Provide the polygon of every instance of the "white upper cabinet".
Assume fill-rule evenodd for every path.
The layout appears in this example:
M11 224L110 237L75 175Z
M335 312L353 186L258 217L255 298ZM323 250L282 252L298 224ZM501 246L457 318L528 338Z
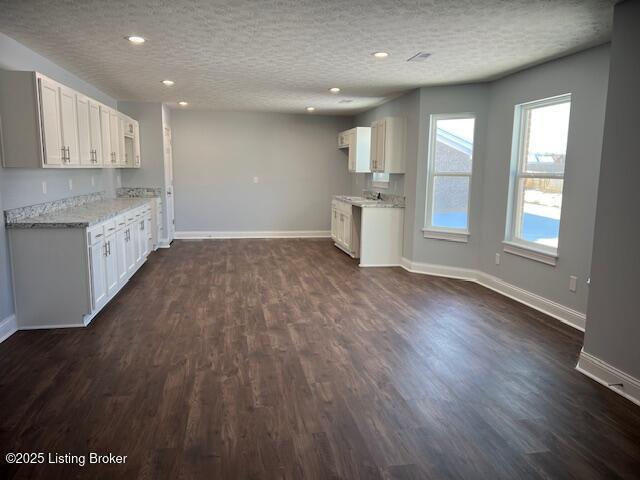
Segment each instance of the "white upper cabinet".
M111 110L109 111L110 149L110 164L115 167L120 161L120 142L119 138L120 126L120 119L117 111Z
M338 142L339 148L348 149L348 168L349 172L362 173L368 173L371 171L370 166L371 162L370 158L371 152L371 127L356 127L338 134Z
M0 113L3 142L3 167L32 168L88 168L121 167L136 168L140 166L139 127L136 121L37 72L31 72L0 70ZM125 134L132 144L126 145Z
M93 162L93 153L91 145L90 112L89 99L81 95L76 95L78 131L78 137L79 159L81 165L91 165Z
M99 165L103 163L102 151L101 126L100 104L89 99L89 107L90 149L90 157L92 165Z
M62 137L62 141L66 151L66 156L65 163L68 165L79 165L80 161L78 143L78 128L76 104L76 94L73 90L60 86L60 105Z
M100 125L102 153L102 164L105 166L110 166L112 162L111 136L110 129L110 109L107 107L102 105L99 107L100 111Z
M405 174L405 150L406 136L405 119L398 117L387 117L371 123L371 158L370 167L372 172L380 172L398 174Z
M44 78L39 80L43 147L44 147L43 158L47 165L61 165L66 158L66 148L63 147L62 142L60 119L60 92L57 84Z

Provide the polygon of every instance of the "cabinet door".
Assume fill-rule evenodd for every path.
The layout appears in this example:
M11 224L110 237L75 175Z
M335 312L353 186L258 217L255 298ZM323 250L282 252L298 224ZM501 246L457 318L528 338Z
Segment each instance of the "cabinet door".
M148 243L148 237L146 229L146 221L144 217L142 217L137 220L138 232L139 256L138 261L142 261L147 255Z
M61 121L62 143L66 150L66 165L79 165L80 162L78 144L78 129L76 105L76 93L72 90L65 87L60 87L60 105Z
M351 216L345 214L343 220L343 242L345 247L350 251L352 251L351 244Z
M123 117L119 116L118 121L118 147L119 155L116 163L120 166L125 166L129 162L133 159L126 158L128 157L127 151L125 145L125 132L127 128L127 122Z
M91 144L90 116L89 99L81 95L76 95L77 124L78 132L78 149L79 161L81 165L91 165L93 162L93 150Z
M135 232L135 222L134 222L126 226L126 249L125 253L126 257L127 270L128 274L132 274L135 269L136 265L136 257L137 243L134 232Z
M356 136L355 132L348 135L348 146L349 150L348 155L348 169L351 173L356 171L356 161L357 149Z
M118 274L117 252L116 239L115 233L105 238L105 244L106 256L105 258L106 268L107 295L109 299L117 292L119 283Z
M118 113L114 111L109 111L110 149L110 156L109 163L114 167L120 160L120 150L119 127L119 118Z
M147 237L145 256L147 256L151 252L153 248L153 244L154 236L152 230L152 226L153 224L151 214L145 218L145 223L146 239Z
M89 113L91 156L91 163L96 166L103 163L102 154L101 123L100 108L99 104L90 100L89 103Z
M41 117L44 152L44 164L49 165L61 165L66 157L63 151L60 122L60 94L58 85L46 79L42 78L39 81L40 91Z
M91 283L92 303L93 311L95 311L102 307L106 302L107 298L106 263L105 261L106 253L106 245L104 239L101 239L89 247L89 248Z
M100 109L100 123L101 135L102 157L102 164L106 166L111 164L112 156L111 142L110 123L110 111L108 108L101 106Z
M134 121L134 140L133 138L134 144L134 167L140 167L141 163L140 142L140 136L139 123L136 121Z
M127 278L128 270L127 241L128 234L126 228L122 228L116 232L115 239L115 248L116 266L118 281L120 285L124 284Z
M131 234L134 252L134 257L136 265L140 264L142 259L142 252L140 243L141 231L141 220L140 216L136 216L135 222L131 225Z
M336 237L337 217L337 210L332 205L331 214L331 238L336 241Z
M376 171L381 172L385 172L385 147L386 129L386 125L384 121L378 121L376 128Z

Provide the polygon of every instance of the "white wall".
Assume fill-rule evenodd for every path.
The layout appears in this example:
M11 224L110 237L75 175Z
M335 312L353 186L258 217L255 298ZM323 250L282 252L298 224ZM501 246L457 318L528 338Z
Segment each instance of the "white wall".
M301 115L171 110L171 121L173 139L175 210L176 231L213 231L217 232L258 231L326 231L330 230L330 204L332 195L350 192L346 155L337 149L337 132L351 127L352 117L333 117L305 114ZM253 177L259 177L259 183L253 183Z
M116 175L115 170L56 170L0 168L0 210L46 202L66 197L105 190L113 195ZM0 32L0 69L15 70L36 70L110 106L115 107L117 101L91 85ZM6 234L3 220L0 224L0 320L13 313L13 305L9 262ZM42 181L47 181L47 195L42 193ZM71 178L73 182L73 190L69 191L68 182ZM92 176L95 185L92 185Z

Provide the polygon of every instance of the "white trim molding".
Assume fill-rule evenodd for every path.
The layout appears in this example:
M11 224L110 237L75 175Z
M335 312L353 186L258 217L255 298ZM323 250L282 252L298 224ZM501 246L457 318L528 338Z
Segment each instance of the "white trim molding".
M280 238L330 238L330 231L321 231L175 231L175 239L187 239L191 240L200 239L257 239Z
M470 235L468 231L454 231L438 230L426 228L422 230L424 238L441 240L456 242L461 243L467 243Z
M547 252L512 242L507 241L503 241L503 251L510 254L519 256L546 264L552 266L556 266L558 257L557 254Z
M17 325L17 320L15 314L12 314L0 321L0 343L7 339L14 333L18 330Z
M415 262L409 260L403 257L400 264L404 269L413 273L417 273L471 281L490 289L550 316L580 331L585 331L586 315L582 313L541 296L506 282L498 277L473 269Z
M640 380L612 366L595 356L586 352L582 349L577 363L576 370L624 397L636 404L640 406Z

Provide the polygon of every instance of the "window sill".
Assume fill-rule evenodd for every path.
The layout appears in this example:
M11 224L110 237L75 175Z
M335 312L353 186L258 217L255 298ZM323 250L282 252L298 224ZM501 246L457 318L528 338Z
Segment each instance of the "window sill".
M459 231L459 232L439 230L427 229L422 229L424 238L434 239L441 240L450 241L460 243L468 243L468 239L470 235L468 231Z
M503 241L503 250L504 252L519 256L546 264L552 266L556 266L558 257L557 254L552 253L537 249L517 243L508 241Z

